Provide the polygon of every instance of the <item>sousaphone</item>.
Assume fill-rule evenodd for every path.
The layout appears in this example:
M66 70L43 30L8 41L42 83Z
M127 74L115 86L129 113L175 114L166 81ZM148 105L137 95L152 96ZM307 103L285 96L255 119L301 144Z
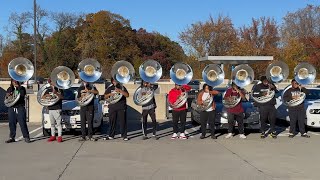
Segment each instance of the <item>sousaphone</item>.
M11 78L19 82L24 82L29 80L32 76L34 72L34 67L31 61L27 59L22 57L20 57L13 59L8 65L8 72ZM5 96L4 104L8 107L12 107L13 105L17 103L17 102L20 98L20 93L17 91L12 92L14 93Z

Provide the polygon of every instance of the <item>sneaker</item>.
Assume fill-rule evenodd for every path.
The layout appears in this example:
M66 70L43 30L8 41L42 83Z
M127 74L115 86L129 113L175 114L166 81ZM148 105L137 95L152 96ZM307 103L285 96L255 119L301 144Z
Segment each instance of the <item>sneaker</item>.
M159 139L160 138L155 135L152 135L152 138L156 140L157 140Z
M183 133L180 134L180 139L187 139L187 136Z
M233 137L233 134L231 133L229 133L224 137L228 139Z
M11 143L15 142L15 139L10 138L10 140L9 138L6 142L5 140L5 143Z
M56 140L56 137L54 136L52 136L46 141L51 142Z
M27 143L31 143L30 138L25 138L25 142Z
M114 138L110 136L106 136L108 137L104 137L103 140L113 140Z
M273 132L269 134L269 136L275 139L277 138L277 136L276 132Z
M212 134L211 139L217 139L217 138L214 134L213 136Z
M172 139L177 139L178 137L177 133L174 133L171 138Z
M306 133L305 133L301 135L301 137L308 138L310 138L310 136Z
M201 134L200 139L204 139L205 137L206 136L202 135Z
M63 142L62 136L58 136L57 141L59 143Z
M86 138L84 137L82 137L78 140L81 142L86 141Z
M239 138L240 137L242 139L246 139L246 136L244 134L240 134Z
M294 136L294 134L290 133L288 137L291 138L295 137Z
M143 140L147 140L149 138L147 136L143 136L142 139Z
M91 137L90 136L89 141L95 141L93 142L97 141L97 139L93 137Z
M263 139L267 136L266 135L263 131L263 133L261 133L260 138Z
M122 139L125 141L127 141L130 140L126 137Z

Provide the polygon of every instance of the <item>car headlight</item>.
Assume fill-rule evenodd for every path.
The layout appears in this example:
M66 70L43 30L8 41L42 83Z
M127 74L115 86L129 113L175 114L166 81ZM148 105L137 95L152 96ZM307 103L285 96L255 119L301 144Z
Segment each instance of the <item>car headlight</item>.
M227 112L223 112L221 116L225 118L227 118Z

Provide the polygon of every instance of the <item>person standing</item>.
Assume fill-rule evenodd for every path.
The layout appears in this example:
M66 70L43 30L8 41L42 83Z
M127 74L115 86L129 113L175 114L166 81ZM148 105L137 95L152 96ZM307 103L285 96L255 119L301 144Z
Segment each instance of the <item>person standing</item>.
M16 130L17 121L19 123L24 139L26 143L31 143L28 128L26 121L26 116L25 101L26 91L25 87L21 86L20 82L17 81L12 79L10 87L7 90L6 96L16 94L16 96L19 92L20 96L20 97L18 101L12 106L8 108L8 112L9 126L10 130L9 139L4 142L8 143L12 143L15 142Z

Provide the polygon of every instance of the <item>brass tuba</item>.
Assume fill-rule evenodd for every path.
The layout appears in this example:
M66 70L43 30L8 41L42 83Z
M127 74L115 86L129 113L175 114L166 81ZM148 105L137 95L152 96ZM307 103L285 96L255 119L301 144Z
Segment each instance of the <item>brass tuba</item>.
M8 65L8 72L11 78L19 82L23 82L29 80L32 76L34 72L34 67L31 61L27 59L22 57L20 57L13 59ZM15 92L11 94L5 96L4 104L8 107L10 107L14 105L20 98L20 94L19 92Z
M120 83L126 83L133 79L135 75L135 71L133 66L132 65L132 64L127 61L122 60L117 62L113 65L113 66L111 70L111 74L114 79ZM123 96L121 93L117 93L115 92L108 98L104 100L109 104L114 104L118 102L122 97ZM111 83L110 88L112 85Z
M306 85L314 82L314 81L316 77L316 70L314 66L308 63L304 62L300 63L294 68L294 78L299 84ZM306 97L306 94L303 92L301 92L297 95L300 96L296 99L293 99L287 102L284 101L283 103L287 106L292 107L302 104ZM293 86L291 85L290 85L286 87L282 93L282 99L287 90L291 88Z
M242 88L252 83L254 78L254 73L253 69L250 66L243 64L241 65L236 66L232 72L232 82L233 82L238 86L241 88ZM241 97L237 96L232 96L226 99L225 98L226 90L223 94L223 98L222 102L225 107L228 108L232 108L234 107L241 102Z
M289 73L289 69L287 64L282 61L275 61L268 66L266 70L266 75L267 79L274 83L278 83L282 81L288 77ZM273 99L273 98L275 95L275 91L273 90L268 89L264 89L266 95L255 97L252 95L255 93L254 90L256 86L257 85L263 83L260 81L255 85L253 86L251 92L251 96L254 101L258 103L266 103Z
M154 83L160 79L162 75L162 68L159 62L158 62L154 60L148 60L139 66L139 71L140 76L144 82ZM141 106L146 104L152 100L154 96L154 90L150 88L140 86L140 87L137 88L134 94L133 99L135 104Z
M57 66L52 72L50 76L51 81L54 87L56 87L59 89L66 89L70 88L73 84L75 79L75 76L72 70L69 68L65 66ZM57 95L51 92L49 97L43 98L44 94L45 96L46 91L53 87L48 83L40 88L37 94L37 99L39 103L40 104L44 106L51 106L57 103L60 99Z
M213 87L220 85L224 80L225 75L223 69L218 65L214 64L210 64L206 66L202 72L202 77L205 82L209 85ZM198 105L197 103L196 107L198 111L205 111L209 109L212 105L213 101L213 96L211 95L210 94L206 100L205 99L202 105Z
M96 60L92 58L88 58L81 61L78 66L78 73L80 77L80 79L89 83L92 83L96 81L100 78L102 73L100 63ZM89 104L94 98L95 95L94 94L89 92L84 92L86 91L82 90L81 95L78 99L77 96L77 91L76 94L76 100L80 106L85 106Z
M188 84L191 80L193 76L193 72L191 67L187 64L186 63L178 62L173 65L170 70L170 76L171 78L176 84L181 85ZM183 92L177 99L175 103L171 104L170 102L169 105L173 108L179 108L187 102L188 94L187 92Z

